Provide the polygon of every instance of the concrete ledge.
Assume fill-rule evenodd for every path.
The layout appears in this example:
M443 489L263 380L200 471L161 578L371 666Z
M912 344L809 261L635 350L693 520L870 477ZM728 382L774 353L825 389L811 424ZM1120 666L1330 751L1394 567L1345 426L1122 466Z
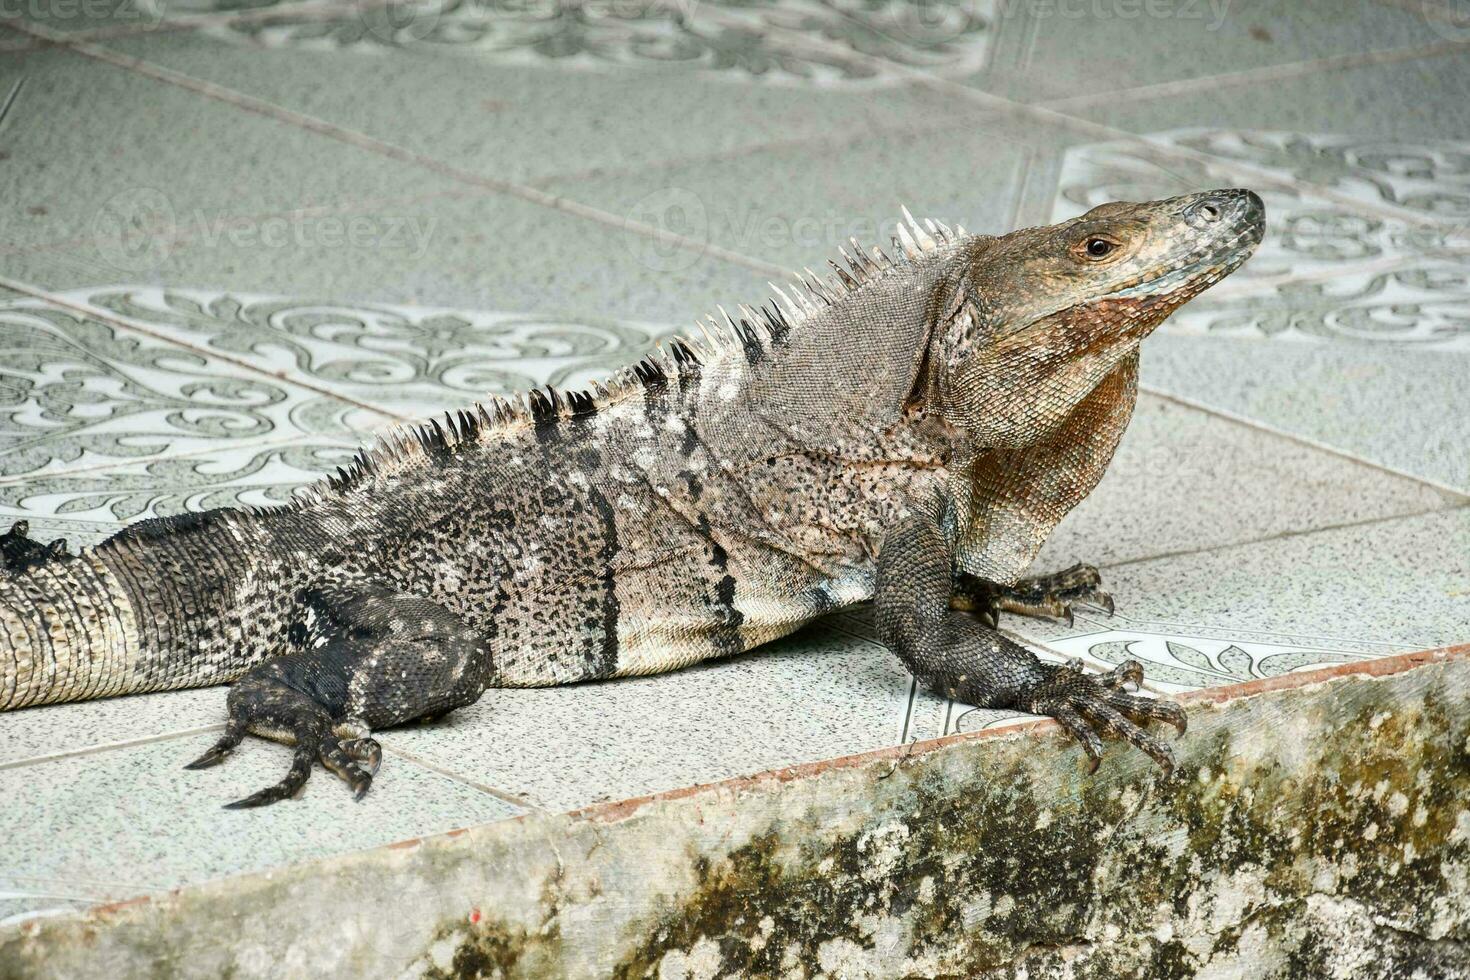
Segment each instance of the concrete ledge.
M1082 755L1047 721L964 735L553 816L536 815L74 914L31 921L0 931L0 976L94 977L463 976L1122 977L1470 976L1470 651L1465 645L1189 694L1191 730L1176 746L1180 769L1165 782L1142 754L1114 746L1096 776L1087 777Z

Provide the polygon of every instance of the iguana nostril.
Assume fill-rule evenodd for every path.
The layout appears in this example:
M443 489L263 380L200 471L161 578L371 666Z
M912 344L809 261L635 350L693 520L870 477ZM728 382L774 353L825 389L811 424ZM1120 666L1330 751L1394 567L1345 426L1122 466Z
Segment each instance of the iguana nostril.
M1219 219L1220 215L1219 209L1213 205L1207 204L1203 204L1199 209L1198 213L1207 221L1213 222Z

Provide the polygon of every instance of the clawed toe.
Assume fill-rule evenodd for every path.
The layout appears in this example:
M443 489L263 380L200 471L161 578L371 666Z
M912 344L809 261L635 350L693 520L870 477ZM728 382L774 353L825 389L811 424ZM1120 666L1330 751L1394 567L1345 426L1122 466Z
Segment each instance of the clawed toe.
M268 805L291 797L297 794L309 778L313 759L311 746L298 743L295 748L292 765L286 777L276 784L237 801L225 805L224 809L246 809Z
M1093 566L1080 564L1060 572L1021 580L1010 586L998 586L973 579L963 605L993 627L997 627L1000 612L1033 617L1063 620L1070 626L1075 625L1074 606L1098 608L1110 616L1115 613L1115 602L1110 594L1102 590L1100 572Z
M225 732L218 742L185 768L202 769L221 763L240 743L248 730L293 745L293 760L286 777L274 785L227 805L225 809L246 809L268 805L297 795L306 783L317 760L342 779L359 800L368 792L383 758L380 744L370 736L367 725L356 719L333 722L324 709L301 692L279 681L267 668L238 682L231 690L228 701L230 716Z
M1182 736L1187 726L1186 714L1176 702L1136 696L1123 690L1123 683L1142 683L1142 666L1135 661L1127 661L1107 674L1088 676L1076 662L1058 668L1039 689L1030 710L1055 718L1081 745L1091 761L1091 771L1097 771L1104 739L1123 741L1146 753L1158 764L1168 779L1175 769L1174 755L1168 745L1143 727L1150 721L1163 721L1173 725Z
M1111 691L1122 691L1129 683L1136 689L1141 685L1144 677L1142 665L1136 660L1130 659L1119 664L1111 671L1098 675L1096 679L1098 684Z
M381 765L382 757L382 750L380 744L374 739L367 737L361 737L340 742L342 749L354 760L365 767L372 775L376 775Z

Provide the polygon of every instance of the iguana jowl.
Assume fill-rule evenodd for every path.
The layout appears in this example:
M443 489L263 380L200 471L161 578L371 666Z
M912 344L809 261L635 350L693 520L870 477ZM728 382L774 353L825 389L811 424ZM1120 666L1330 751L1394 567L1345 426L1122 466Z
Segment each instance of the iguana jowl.
M1056 717L1097 761L1102 737L1126 739L1169 768L1169 748L1142 726L1153 718L1185 726L1179 707L1123 690L1143 673L1135 661L1100 676L1047 664L994 629L999 611L1063 616L1073 601L1110 605L1092 568L1020 580L1051 529L1099 481L1135 406L1138 343L1177 307L1235 269L1262 239L1263 203L1249 190L1223 190L1143 204L1111 203L1065 223L993 237L901 224L897 258L859 249L827 282L814 277L757 312L744 307L704 342L682 341L590 392L532 392L389 433L350 467L275 509L226 509L140 522L74 557L13 532L0 540L0 709L232 681L225 735L194 766L220 762L250 731L296 745L286 779L231 806L268 804L297 792L318 758L362 796L381 758L371 731L471 704L489 686L536 686L662 671L756 647L836 608L873 598L882 637L925 685L974 705L1018 708Z

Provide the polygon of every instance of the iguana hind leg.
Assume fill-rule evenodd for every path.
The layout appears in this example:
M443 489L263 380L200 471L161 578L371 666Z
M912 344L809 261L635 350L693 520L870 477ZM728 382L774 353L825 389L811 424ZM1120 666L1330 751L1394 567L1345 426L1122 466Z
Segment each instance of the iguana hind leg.
M257 807L289 798L302 788L317 760L345 781L359 800L367 792L381 761L381 748L369 731L443 713L477 700L489 682L491 662L488 644L453 613L430 600L371 582L303 590L290 631L296 651L258 665L232 687L228 699L229 717L224 735L210 750L186 768L207 768L225 759L249 732L295 746L292 766L282 781L232 804L227 808Z
M56 539L47 544L43 544L28 537L29 527L27 520L15 521L8 533L0 534L0 569L9 572L24 572L53 560L64 560L71 557L65 539Z
M1000 612L1006 612L1030 617L1064 619L1070 627L1074 622L1073 605L1096 606L1112 616L1115 606L1112 596L1101 589L1101 576L1093 565L1077 564L1063 571L1022 579L1011 585L1000 585L962 571L956 573L951 608L967 610L980 616L992 626L998 626Z
M1102 739L1121 739L1144 751L1169 773L1174 767L1169 746L1143 727L1153 719L1171 723L1183 734L1187 722L1182 708L1172 702L1135 696L1124 690L1125 684L1142 681L1142 666L1132 660L1105 674L1089 675L1077 664L1055 665L1042 662L1035 654L964 612L951 608L954 584L952 544L934 514L919 513L906 519L885 538L878 560L875 609L880 635L921 683L943 695L982 707L1013 708L1053 717L1082 744L1095 769L1102 753Z

